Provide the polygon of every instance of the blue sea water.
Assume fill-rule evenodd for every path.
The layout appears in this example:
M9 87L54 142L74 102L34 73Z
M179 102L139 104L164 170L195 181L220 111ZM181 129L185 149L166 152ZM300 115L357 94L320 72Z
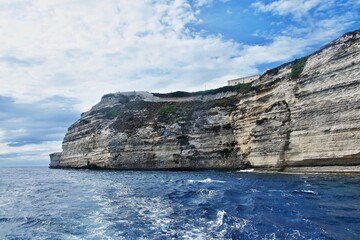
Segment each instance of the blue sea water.
M0 239L360 239L360 176L352 175L295 175L209 171L193 172L151 171L101 171L79 170L53 170L45 168L0 168Z

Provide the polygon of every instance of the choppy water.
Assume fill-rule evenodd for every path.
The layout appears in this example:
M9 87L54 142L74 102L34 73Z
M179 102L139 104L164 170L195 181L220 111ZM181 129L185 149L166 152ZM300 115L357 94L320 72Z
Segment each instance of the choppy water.
M114 171L62 170L52 170L45 168L0 168L0 239L360 239L360 177L345 175L288 175L206 171L200 172Z

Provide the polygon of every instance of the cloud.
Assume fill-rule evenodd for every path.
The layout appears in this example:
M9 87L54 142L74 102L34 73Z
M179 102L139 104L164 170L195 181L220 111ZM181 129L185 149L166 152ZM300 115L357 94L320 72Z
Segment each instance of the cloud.
M16 158L18 160L22 159L27 160L45 160L50 151L55 150L59 151L61 148L61 141L67 128L79 117L80 113L72 108L77 100L55 96L51 98L44 99L33 104L17 103L13 98L0 96L0 160L3 161Z
M0 143L0 167L9 166L35 166L33 165L42 166L47 166L49 163L49 153L60 151L59 146L61 146L61 141L52 141L48 142L44 142L41 144L32 144L16 147L7 146L6 144Z
M32 102L54 95L81 99L77 107L83 111L89 109L104 94L109 92L134 90L167 91L178 89L189 90L197 90L207 83L225 74L245 75L254 73L256 69L252 66L238 66L232 56L238 53L241 46L232 40L226 40L219 36L205 35L191 30L191 26L199 21L196 15L197 7L193 7L186 0L164 1L127 1L120 1L19 1L0 9L0 21L5 26L1 30L1 35L7 38L0 38L0 55L11 56L15 60L42 59L41 64L32 64L30 69L15 71L7 64L0 66L1 95L10 96L24 102ZM12 82L17 82L16 88Z
M209 6L213 4L213 0L194 0L194 4L196 7Z
M304 0L300 1L290 0L280 0L265 4L261 1L254 2L251 6L261 12L267 12L276 16L286 16L277 20L276 24L281 26L280 31L260 31L255 33L255 36L262 37L272 41L270 44L261 46L250 46L248 52L254 52L254 57L263 54L267 56L272 52L276 54L280 60L285 60L287 56L295 56L305 52L309 52L309 49L314 49L313 46L318 46L332 40L340 35L347 28L354 24L359 17L358 11L349 11L349 9L359 9L359 5L353 1L338 1L328 0L324 1L314 0ZM263 53L260 51L255 51L263 48Z
M0 97L0 107L1 111L0 116L1 142L13 147L31 144L38 144L49 141L58 141L63 138L63 134L67 127L78 118L80 113L72 108L75 104L77 100L54 96L54 97L41 100L33 104L19 103L15 102L15 100L9 97Z
M232 39L225 39L219 35L213 35L193 30L199 21L198 10L213 1L197 1L192 6L187 0L135 1L120 0L116 1L79 1L61 0L48 1L35 0L31 1L9 1L0 8L1 35L0 42L0 69L1 95L13 97L22 102L35 102L54 95L80 99L76 107L82 111L87 110L99 100L101 96L109 92L143 90L162 92L177 90L195 91L203 88L205 84L209 87L219 87L227 83L217 80L228 75L239 77L259 72L258 65L291 58L302 50L291 50L281 45L285 36L293 42L301 42L310 35L308 30L304 36L289 36L292 34L278 33L272 37L269 44L260 46L245 45ZM296 1L287 0L265 4L259 1L254 5L259 9L280 14L300 15L314 8L320 8L319 0L304 1L302 5ZM284 28L284 31L303 30L305 26ZM261 58L264 49L277 54ZM311 25L308 29L319 31L320 35L322 30ZM296 2L298 6L290 8ZM19 68L14 71L14 64Z
M319 6L323 6L329 3L334 1L330 0L279 0L278 1L274 1L268 4L265 4L259 1L256 2L252 4L252 6L262 12L271 12L275 14L283 16L288 15L292 15L295 17L299 18L307 14L311 10Z
M32 58L21 59L14 56L2 56L4 57L0 57L0 62L8 63L7 64L11 66L9 67L26 66L24 67L28 66L28 67L40 64L42 63L42 61L38 59L30 59Z

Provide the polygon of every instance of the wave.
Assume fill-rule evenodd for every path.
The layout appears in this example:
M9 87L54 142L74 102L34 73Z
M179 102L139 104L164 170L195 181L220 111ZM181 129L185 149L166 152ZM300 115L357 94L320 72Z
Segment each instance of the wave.
M254 169L244 169L243 170L239 170L236 172L254 172Z
M202 196L204 196L209 199L214 197L215 195L216 197L217 191L215 190L201 189L197 191L198 194Z
M209 178L205 178L207 179L199 180L188 180L189 183L224 183L227 181L215 180Z
M221 210L217 212L217 215L216 224L219 226L223 225L223 221L224 215L227 213L223 210Z
M292 192L297 193L303 193L315 195L319 195L318 194L316 191L308 190L295 190Z
M289 190L291 191L287 190L271 189L266 191L270 192L274 192L287 193L291 194L292 193L299 193L297 194L302 193L316 195L318 195L318 192L310 190L305 190L307 189L301 190Z

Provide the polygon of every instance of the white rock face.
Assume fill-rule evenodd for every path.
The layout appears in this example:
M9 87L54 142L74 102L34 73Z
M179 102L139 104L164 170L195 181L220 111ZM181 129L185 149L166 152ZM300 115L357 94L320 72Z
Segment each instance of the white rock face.
M298 63L290 63L269 71L253 84L252 90L246 93L227 92L211 95L182 98L161 98L145 92L118 93L105 95L102 100L70 127L64 139L62 153L51 154L51 167L97 167L123 169L233 169L247 166L280 169L296 169L300 167L313 167L326 166L333 171L336 166L347 166L340 169L348 169L352 166L360 166L360 30L345 35L308 57L302 73L297 77L291 77L291 71Z
M342 37L309 57L300 78L292 79L288 76L291 70L290 65L283 66L275 76L266 76L255 84L266 86L256 94L243 97L240 102L238 110L232 113L234 121L236 139L239 147L237 152L253 166L266 167L305 166L334 165L356 165L360 163L360 36L358 31Z
M125 169L175 169L236 168L242 163L235 153L235 139L232 131L230 113L236 107L237 97L233 96L224 104L223 99L215 99L204 102L199 101L185 102L181 101L175 102L150 102L143 99L132 99L133 95L125 95L118 93L104 96L102 100L70 127L63 141L63 152L52 156L51 167L95 167Z

